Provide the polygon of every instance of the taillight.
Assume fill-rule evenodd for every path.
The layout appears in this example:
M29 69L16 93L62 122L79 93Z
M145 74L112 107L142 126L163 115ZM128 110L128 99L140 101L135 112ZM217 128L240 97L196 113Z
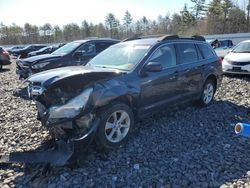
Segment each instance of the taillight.
M222 65L222 61L223 61L221 57L219 57L218 62L221 66Z
M6 51L3 51L4 56L5 55L9 55L10 54Z

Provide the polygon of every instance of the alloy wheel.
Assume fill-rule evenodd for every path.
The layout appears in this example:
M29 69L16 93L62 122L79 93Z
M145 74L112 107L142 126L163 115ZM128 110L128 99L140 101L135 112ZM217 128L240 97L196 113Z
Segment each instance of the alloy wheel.
M116 143L121 141L125 138L129 131L131 122L129 115L126 111L122 110L118 111L116 111L111 114L107 121L105 125L105 135L109 142Z
M203 100L205 104L208 104L212 101L214 93L214 88L212 83L210 83L206 84L206 85L203 92Z

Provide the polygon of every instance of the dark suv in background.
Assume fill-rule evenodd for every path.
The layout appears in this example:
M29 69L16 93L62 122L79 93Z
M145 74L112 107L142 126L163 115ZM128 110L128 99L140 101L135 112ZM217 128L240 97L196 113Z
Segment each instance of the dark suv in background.
M46 45L40 44L32 44L34 45L29 45L25 47L20 49L12 50L12 55L17 56L19 58L26 58L30 52L39 50L40 49L46 47Z
M45 47L40 49L39 50L28 53L28 57L37 56L35 55L49 54L53 52L64 45L65 45L65 43L61 43L61 44L54 45Z
M112 39L100 39L94 38L96 39L91 39L81 40L75 41L68 43L55 51L53 53L49 54L40 55L23 59L18 59L16 62L17 67L16 72L20 78L27 78L32 74L36 73L55 68L62 67L80 65L84 65L91 59L99 53L110 46L119 42L118 40Z
M199 101L201 105L205 106L211 103L217 88L221 84L222 72L221 61L212 48L203 37L197 36L187 38L183 38L176 35L172 35L159 38L135 38L126 40L110 47L95 57L85 66L75 66L55 69L36 74L28 78L29 86L29 93L36 102L38 111L38 119L60 140L64 139L68 142L77 142L87 140L94 136L98 145L105 148L112 148L120 145L126 140L135 124L135 120L143 118L151 114L174 105L189 101Z

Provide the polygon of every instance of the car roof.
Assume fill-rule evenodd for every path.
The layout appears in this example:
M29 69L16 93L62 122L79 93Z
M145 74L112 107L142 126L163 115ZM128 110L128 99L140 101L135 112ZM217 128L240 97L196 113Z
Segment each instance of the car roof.
M158 43L173 42L204 42L206 43L205 39L201 36L194 36L190 37L174 35L167 35L163 36L160 37L158 36L156 37L152 37L146 38L136 37L123 40L122 43L129 44L147 45L153 46L154 45Z
M84 43L90 41L100 41L115 42L120 42L120 41L116 39L106 38L98 38L94 37L92 38L88 38L81 40L76 40L71 42L75 42Z

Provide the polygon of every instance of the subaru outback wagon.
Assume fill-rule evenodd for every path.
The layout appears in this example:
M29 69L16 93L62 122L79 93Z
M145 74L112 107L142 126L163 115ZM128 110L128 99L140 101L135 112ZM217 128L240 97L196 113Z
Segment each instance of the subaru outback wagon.
M216 89L220 85L222 72L221 61L208 43L206 43L203 37L197 36L186 38L175 35L171 35L160 38L139 38L129 39L108 48L95 57L85 66L78 66L54 69L33 75L26 81L29 83L29 93L36 102L38 113L38 118L58 139L65 140L72 142L77 142L95 139L98 145L104 148L114 148L126 141L135 125L135 120L143 118L150 114L185 101L199 101L201 105L206 106L212 102Z

